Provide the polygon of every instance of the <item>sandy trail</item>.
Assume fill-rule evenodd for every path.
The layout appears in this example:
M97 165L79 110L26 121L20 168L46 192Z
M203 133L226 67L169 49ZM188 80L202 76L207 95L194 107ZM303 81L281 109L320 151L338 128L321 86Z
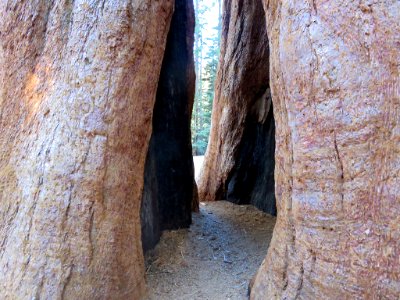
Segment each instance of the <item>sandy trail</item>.
M192 227L188 230L168 231L164 233L158 246L146 256L146 275L149 288L149 299L169 299L173 300L182 299L208 299L212 300L225 299L247 299L248 284L266 255L276 218L266 214L251 206L238 206L224 201L202 204L200 213L194 214Z

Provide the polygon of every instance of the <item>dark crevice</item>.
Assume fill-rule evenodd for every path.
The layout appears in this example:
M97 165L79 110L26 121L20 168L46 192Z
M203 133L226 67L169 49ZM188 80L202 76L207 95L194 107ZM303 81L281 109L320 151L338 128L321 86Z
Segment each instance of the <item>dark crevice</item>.
M146 161L143 198L141 211L142 233L142 239L144 251L153 248L158 241L162 230L190 227L191 221L192 202L196 195L196 190L194 184L194 171L192 155L190 124L194 93L194 83L195 79L193 61L193 35L194 25L193 4L185 0L176 0L174 14L172 19L162 66L153 117L153 130Z
M239 1L240 5L245 4L247 8L238 6L238 19L240 23L233 38L234 47L239 48L234 51L242 51L235 61L239 63L240 77L233 77L232 80L239 78L236 92L239 96L232 97L232 106L238 114L242 113L245 119L243 124L239 124L238 145L233 156L234 166L229 173L227 180L221 184L223 193L218 199L225 199L239 205L251 204L263 211L273 215L277 214L275 195L274 171L275 165L275 122L273 112L269 81L269 58L270 54L266 29L265 16L262 1ZM248 12L249 16L243 13Z
M272 103L264 123L259 122L257 119L249 115L246 121L244 132L241 142L237 163L234 168L227 183L227 193L226 197L228 201L238 204L251 204L264 211L273 215L277 213L276 207L274 182L275 154L275 122L273 114Z

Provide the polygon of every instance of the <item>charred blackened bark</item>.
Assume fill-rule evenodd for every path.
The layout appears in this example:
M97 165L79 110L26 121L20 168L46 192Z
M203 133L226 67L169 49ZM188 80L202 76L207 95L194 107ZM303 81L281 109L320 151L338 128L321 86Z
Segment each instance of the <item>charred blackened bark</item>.
M275 121L273 115L272 104L265 120L259 120L253 116L249 116L244 129L238 157L235 165L227 181L227 193L226 197L228 201L238 204L251 204L268 213L276 216L276 211L274 181L274 169L275 163L274 159L275 145Z
M194 180L194 171L192 153L190 124L194 95L194 84L195 80L193 56L194 21L193 1L181 0L176 0L175 9L167 42L167 46L162 66L153 118L153 131L147 158L145 174L145 183L142 206L142 240L145 251L154 246L158 241L161 230L188 227L191 223L192 200L197 198Z

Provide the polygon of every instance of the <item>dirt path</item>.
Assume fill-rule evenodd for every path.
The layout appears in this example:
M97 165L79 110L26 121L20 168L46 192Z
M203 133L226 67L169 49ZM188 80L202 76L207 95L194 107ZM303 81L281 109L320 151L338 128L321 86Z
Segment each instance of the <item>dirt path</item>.
M247 299L248 284L266 255L276 218L265 214L251 206L238 206L224 201L212 203L202 204L200 213L193 215L193 224L190 230L184 230L165 232L159 244L154 251L146 256L147 280L149 288L149 299L166 299L170 300L187 299L208 299L212 300L225 299Z

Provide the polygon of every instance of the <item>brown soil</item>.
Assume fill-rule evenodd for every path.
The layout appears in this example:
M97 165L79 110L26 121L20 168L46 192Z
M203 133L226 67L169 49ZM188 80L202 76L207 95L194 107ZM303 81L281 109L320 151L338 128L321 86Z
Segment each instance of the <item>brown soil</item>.
M149 299L166 299L170 300L187 299L208 299L213 300L224 299L247 299L248 284L256 272L266 254L272 234L276 218L266 214L251 206L238 206L224 201L201 204L199 213L193 215L193 226L189 229L164 232L160 242L155 250L146 255L147 281L149 289Z

